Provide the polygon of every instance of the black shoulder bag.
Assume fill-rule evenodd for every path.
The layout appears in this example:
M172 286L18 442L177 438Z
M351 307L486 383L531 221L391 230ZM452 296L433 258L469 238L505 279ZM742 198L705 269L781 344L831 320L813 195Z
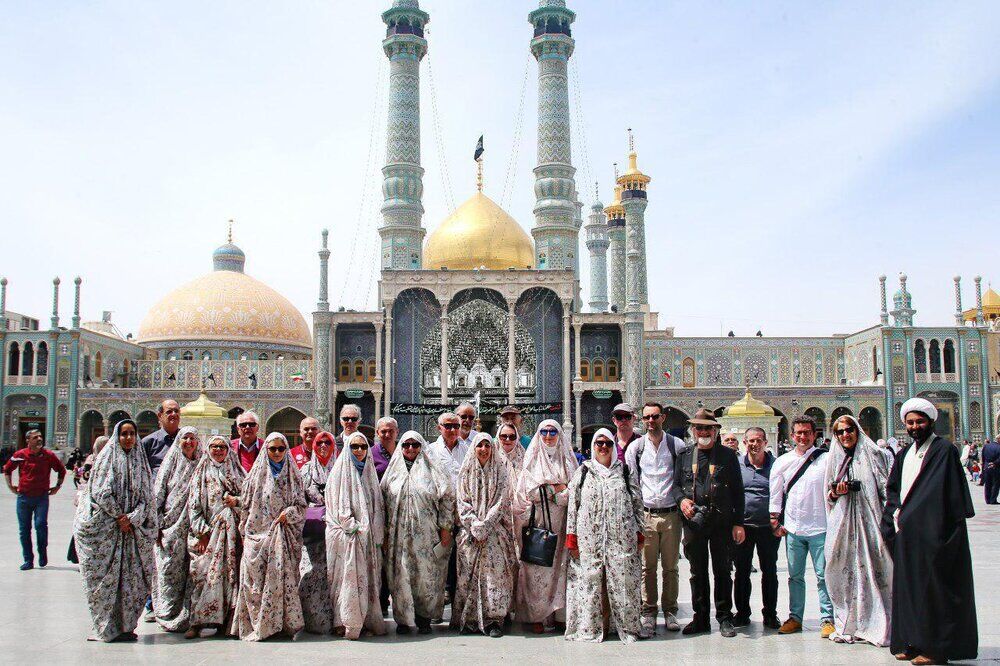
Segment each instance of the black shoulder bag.
M783 526L785 515L785 510L788 497L792 488L804 474L807 469L812 463L817 458L824 452L820 449L816 448L805 462L801 464L799 468L784 490L781 507L781 511L778 518L778 524Z
M545 487L539 487L539 493L541 500L542 512L549 529L536 526L535 517L535 506L532 502L532 506L529 524L522 528L522 545L520 559L525 562L546 567L552 567L554 560L558 537L551 529L552 523L548 504L547 491Z

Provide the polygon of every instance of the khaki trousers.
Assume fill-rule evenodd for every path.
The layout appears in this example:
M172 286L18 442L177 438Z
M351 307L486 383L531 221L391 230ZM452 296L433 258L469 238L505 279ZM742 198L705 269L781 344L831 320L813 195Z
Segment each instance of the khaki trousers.
M680 513L655 514L645 511L645 520L643 558L643 583L644 587L642 615L656 617L658 608L657 599L665 615L669 613L676 614L678 609L678 566L681 538L681 520ZM658 565L662 566L662 596L658 595L657 582Z

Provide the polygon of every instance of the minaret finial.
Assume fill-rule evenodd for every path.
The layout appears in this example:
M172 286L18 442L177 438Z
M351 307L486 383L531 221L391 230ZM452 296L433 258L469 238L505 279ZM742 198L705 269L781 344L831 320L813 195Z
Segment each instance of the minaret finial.
M228 223L228 229L227 242L232 244L233 240L233 230L234 220L229 218Z
M597 201L600 199L599 188L599 181L595 179L594 185L595 187L595 201Z
M477 188L478 192L482 193L483 189L483 162L482 157L476 161L477 165Z
M634 151L634 137L632 129L628 127L627 131L628 135L629 151L632 152Z
M614 162L613 164L614 170L615 179L617 183L617 181L619 177L618 163Z

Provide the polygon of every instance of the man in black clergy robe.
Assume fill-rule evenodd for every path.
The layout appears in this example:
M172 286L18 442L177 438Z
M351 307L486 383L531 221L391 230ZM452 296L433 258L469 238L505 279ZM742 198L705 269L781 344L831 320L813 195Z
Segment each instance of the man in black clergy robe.
M973 659L977 657L978 635L971 557L966 520L974 515L970 493L957 448L949 441L934 434L933 427L938 412L930 402L921 398L912 398L902 405L900 416L913 442L897 455L887 485L887 502L883 513L881 529L893 556L892 607L890 649L898 660L910 660L919 666L946 662L950 659Z

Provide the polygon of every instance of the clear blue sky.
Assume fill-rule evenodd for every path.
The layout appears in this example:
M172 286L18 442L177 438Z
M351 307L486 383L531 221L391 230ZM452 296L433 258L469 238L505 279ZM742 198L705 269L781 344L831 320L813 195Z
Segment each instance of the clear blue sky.
M596 177L605 204L611 195L612 162L626 160L626 126L635 130L641 168L653 177L647 219L651 305L679 335L746 334L819 335L856 330L878 321L877 275L908 272L919 324L950 324L953 312L952 275L964 276L966 308L973 302L972 276L1000 281L996 252L1000 159L1000 5L994 2L694 2L569 0L577 15L574 63L574 160L588 209ZM84 277L84 318L112 309L122 330L135 331L146 310L168 290L210 269L210 251L224 240L227 218L236 218L236 241L249 255L247 271L287 295L306 315L316 306L318 232L328 226L334 239L331 300L349 307L374 307L386 85L379 3L336 0L171 2L50 0L2 3L0 66L0 216L4 249L0 272L10 280L8 308L48 319L52 275ZM530 1L422 0L430 15L430 55L422 67L426 226L431 229L474 190L473 146L478 135L486 134L486 190L528 230L533 223L532 169L535 158L535 63L528 58ZM61 311L68 319L73 301L65 287Z

